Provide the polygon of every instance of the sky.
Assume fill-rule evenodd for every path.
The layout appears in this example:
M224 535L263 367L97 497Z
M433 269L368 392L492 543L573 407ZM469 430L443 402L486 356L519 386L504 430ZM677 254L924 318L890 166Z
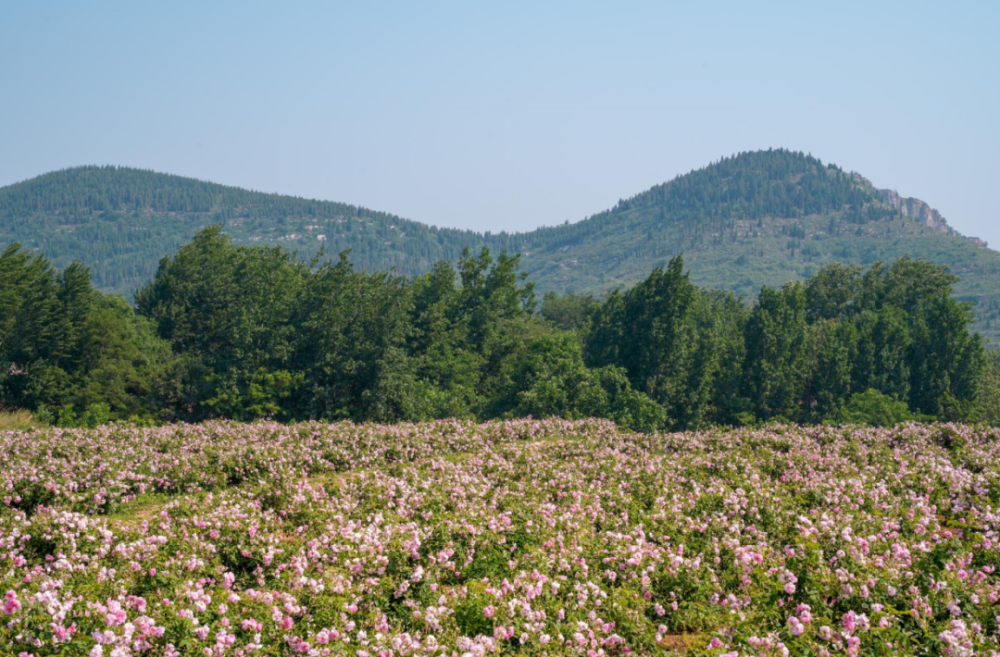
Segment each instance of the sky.
M0 186L80 164L117 164L151 169L260 190L352 203L436 225L488 231L517 231L582 219L661 182L737 152L773 147L801 150L936 207L956 229L1000 247L1000 3L995 0L935 2L724 2L602 2L379 2L79 2L34 1L0 3Z

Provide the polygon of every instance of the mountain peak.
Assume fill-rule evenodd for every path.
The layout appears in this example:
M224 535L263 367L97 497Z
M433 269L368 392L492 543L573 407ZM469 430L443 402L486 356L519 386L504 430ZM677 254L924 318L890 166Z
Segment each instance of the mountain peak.
M896 190L886 189L876 189L880 199L906 216L916 220L939 232L951 234L955 232L948 224L944 217L936 210L920 199L909 197L902 197Z

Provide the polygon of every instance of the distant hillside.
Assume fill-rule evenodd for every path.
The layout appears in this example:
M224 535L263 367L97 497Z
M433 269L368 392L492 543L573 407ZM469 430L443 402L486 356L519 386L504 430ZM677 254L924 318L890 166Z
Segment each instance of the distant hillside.
M425 272L437 259L455 259L465 245L481 242L481 236L470 231L443 230L390 215L340 203L261 193L177 176L127 168L86 166L54 172L0 189L0 243L18 242L43 252L61 267L78 258L91 267L96 287L129 295L153 277L161 257L172 253L202 227L220 223L237 242L281 244L310 257L322 247L333 256L345 248L353 248L352 261L368 270L394 268L406 273Z
M682 253L696 283L754 295L763 284L775 285L806 276L832 261L867 264L908 254L948 265L962 279L958 294L978 303L979 329L996 341L1000 334L1000 255L978 240L957 235L938 212L920 200L903 198L891 190L879 190L864 178L795 151L771 150L738 154L659 185L581 221L518 234L495 234L435 228L392 215L343 204L255 192L171 175L118 167L82 167L50 173L0 189L0 243L18 242L47 254L60 267L76 258L91 266L96 286L128 295L152 277L160 257L171 253L202 227L218 222L239 243L279 243L310 257L322 247L330 256L350 247L355 265L371 270L393 268L404 274L422 273L437 259L455 259L465 246L522 252L524 265L541 290L597 292L634 283L676 254Z

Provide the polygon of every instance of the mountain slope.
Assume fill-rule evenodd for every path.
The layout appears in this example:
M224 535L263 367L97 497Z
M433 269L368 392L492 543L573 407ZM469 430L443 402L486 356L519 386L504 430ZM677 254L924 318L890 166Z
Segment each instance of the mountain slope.
M160 258L173 252L200 228L221 223L238 243L281 243L310 257L322 247L332 254L353 247L352 261L368 269L396 268L409 274L427 270L437 259L457 257L464 245L479 241L481 237L470 231L442 230L395 216L344 204L256 192L176 176L128 168L88 166L54 172L0 189L0 243L18 242L43 252L61 267L78 258L90 266L97 287L129 295L152 277Z
M388 214L338 203L255 192L169 175L118 167L83 167L55 172L0 189L0 243L18 242L46 253L60 267L77 258L91 266L97 286L129 295L154 274L159 258L170 253L203 226L220 222L238 243L279 243L310 257L322 247L330 255L350 247L354 264L370 270L393 268L404 274L420 274L438 259L454 260L465 246L522 252L524 265L541 290L597 292L636 282L673 256L682 253L696 283L753 295L762 284L776 285L811 274L829 261L867 264L908 254L948 265L961 279L958 295L978 302L979 329L997 338L995 325L1000 307L1000 254L952 230L938 212L919 200L902 198L891 190L878 190L866 179L800 153L772 150L738 154L650 189L579 222L517 234L494 234L435 228Z

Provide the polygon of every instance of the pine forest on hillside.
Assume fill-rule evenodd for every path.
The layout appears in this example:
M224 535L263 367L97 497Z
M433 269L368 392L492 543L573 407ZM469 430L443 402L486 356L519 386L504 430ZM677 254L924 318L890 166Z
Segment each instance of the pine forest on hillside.
M739 154L657 186L579 222L514 234L496 234L435 228L387 214L338 203L260 193L174 176L117 167L83 167L56 172L0 189L0 240L44 253L60 268L76 259L90 267L96 288L131 296L154 276L158 263L207 225L218 224L239 244L280 244L308 258L322 249L331 256L349 248L354 265L367 271L390 271L409 276L425 273L439 260L457 261L465 247L521 254L522 265L540 292L602 293L631 285L682 253L695 283L755 297L762 285L775 286L811 276L827 263L838 262L867 266L909 255L947 266L960 278L955 288L959 298L977 303L977 329L995 342L1000 331L1000 254L945 227L932 227L898 211L865 179L798 152L774 150Z

